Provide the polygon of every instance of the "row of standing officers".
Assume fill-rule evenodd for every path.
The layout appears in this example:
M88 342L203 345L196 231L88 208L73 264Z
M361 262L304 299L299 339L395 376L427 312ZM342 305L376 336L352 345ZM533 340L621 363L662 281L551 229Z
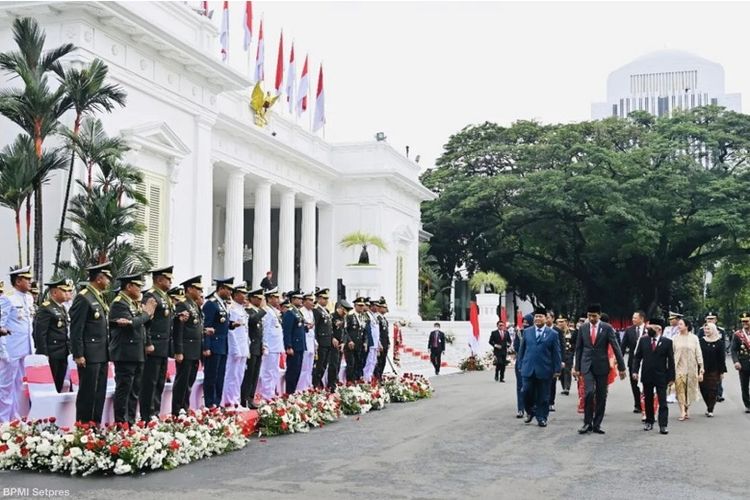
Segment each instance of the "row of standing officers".
M247 290L244 284L234 285L233 278L215 280L216 291L204 299L201 276L196 276L173 288L173 266L151 270L153 286L143 293L144 281L142 274L118 277L119 289L111 303L104 299L113 279L109 262L87 268L88 282L72 301L69 312L64 305L72 300L73 286L69 279L46 283L49 296L36 311L29 293L31 275L27 267L11 273L12 297L3 298L5 321L16 320L14 327L0 329L0 422L18 418L23 375L23 358L34 350L47 356L57 391L62 392L68 369L68 357L71 353L78 372L79 385L76 401L76 421L101 423L106 394L109 362L113 361L115 374L114 421L135 423L137 407L144 421L159 413L170 357L175 361L171 411L174 415L189 408L191 390L202 362L205 406L255 406L257 393L262 400L314 386L334 389L338 382L364 380L368 382L383 375L389 343L386 300L357 297L351 306L345 299L338 302L333 313L329 309L329 290L325 289L306 294L299 291L288 292L284 303L278 289ZM282 388L280 365L286 364L285 384ZM345 376L341 368L342 357L346 364Z

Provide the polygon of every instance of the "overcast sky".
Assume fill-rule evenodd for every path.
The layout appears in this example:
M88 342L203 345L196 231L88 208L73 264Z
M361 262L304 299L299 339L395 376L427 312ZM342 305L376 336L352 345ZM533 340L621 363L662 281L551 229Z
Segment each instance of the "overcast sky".
M324 62L327 124L324 137L331 142L371 140L376 131L384 131L390 143L401 152L409 144L412 158L419 153L422 167L432 166L450 135L466 125L490 120L505 125L519 119L535 119L545 122L567 122L589 119L591 102L605 100L606 78L611 71L648 52L664 49L682 49L716 61L725 68L727 91L744 93L743 110L747 110L750 97L750 72L747 31L750 26L750 3L688 2L643 3L625 2L282 2L254 1L254 38L262 15L266 41L265 65L267 88L273 85L280 29L284 30L286 60L292 38L295 42L299 76L305 52L310 53L313 93L320 61ZM230 64L247 72L246 54L242 50L243 1L230 2ZM218 27L221 2L208 2Z

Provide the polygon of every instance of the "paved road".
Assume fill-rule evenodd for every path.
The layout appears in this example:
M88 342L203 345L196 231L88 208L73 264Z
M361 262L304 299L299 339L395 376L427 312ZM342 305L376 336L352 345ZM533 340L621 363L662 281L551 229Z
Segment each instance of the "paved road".
M705 419L701 402L695 409L693 418L683 423L672 418L668 437L642 431L639 416L631 413L629 384L618 381L612 388L604 425L606 436L576 434L580 421L573 396L558 396L558 408L546 429L524 424L514 417L515 400L514 383L494 383L489 372L440 376L433 380L437 391L433 399L415 403L390 405L383 411L347 419L310 433L253 441L243 450L169 471L134 477L75 478L46 474L0 472L0 487L30 487L70 490L70 498L97 499L245 499L250 498L363 499L376 498L408 499L437 498L681 498L746 499L750 476L749 462L750 416L743 414L737 378L733 372L727 382L728 400L718 405L715 418ZM670 404L673 417L677 410Z

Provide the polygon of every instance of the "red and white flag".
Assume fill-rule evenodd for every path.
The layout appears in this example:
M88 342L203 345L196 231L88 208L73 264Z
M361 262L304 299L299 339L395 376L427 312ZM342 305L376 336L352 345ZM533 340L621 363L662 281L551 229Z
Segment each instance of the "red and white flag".
M260 22L258 44L256 53L255 72L254 78L256 83L264 80L264 46L263 23L262 18Z
M249 51L252 39L252 1L246 1L245 12L244 16L243 29L244 30L243 47L244 51Z
M278 46L277 64L275 78L275 82L274 87L276 91L276 95L280 94L282 90L283 77L284 71L283 43L283 30L280 35L279 48Z
M202 1L201 4L204 16L208 17L209 13L208 8L208 2L206 1Z
M319 69L319 73L316 97L316 104L315 113L313 121L313 132L315 132L324 126L326 122L325 113L325 102L323 80L323 69L321 64Z
M228 57L229 43L229 20L228 1L224 0L223 5L222 20L221 24L220 37L221 52L222 60L226 61Z
M479 321L479 314L477 303L471 300L470 305L470 323L472 327L472 332L468 339L468 344L472 355L479 355L479 336L480 332Z
M297 95L297 115L299 116L307 110L307 98L309 89L308 76L308 56L306 55L304 63L300 80L299 89Z
M287 77L286 87L285 91L287 95L287 99L290 115L293 111L295 102L294 98L296 82L296 68L294 50L294 43L292 43L290 54L290 57L286 73Z

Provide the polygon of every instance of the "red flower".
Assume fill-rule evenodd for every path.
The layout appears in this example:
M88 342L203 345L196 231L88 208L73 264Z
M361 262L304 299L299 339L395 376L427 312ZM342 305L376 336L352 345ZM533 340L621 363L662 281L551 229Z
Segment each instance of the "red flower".
M145 422L143 420L139 420L136 425L140 428L144 428L145 426Z
M126 439L124 439L121 444L122 447L125 448L129 448L132 444L130 440Z
M0 453L2 453L8 450L9 448L6 444L2 443L4 444L0 444Z
M27 456L29 452L28 448L24 447L21 447L20 452L21 456L25 457L26 456Z
M285 431L288 429L288 424L286 422L282 422L280 427L281 427L282 430Z
M170 449L175 451L179 449L180 448L180 444L177 440L173 440L169 443L169 447Z
M53 416L49 418L49 422L51 423L55 423L56 421L56 417Z
M20 436L16 436L15 441L15 443L19 444L23 442L24 441L24 437L19 435Z
M277 415L281 417L282 417L286 414L286 410L283 408L278 408L276 411Z
M156 420L152 420L148 422L147 427L151 429L158 425L158 423Z
M96 446L94 442L92 441L90 441L86 443L86 449L89 450L93 450L95 447Z
M119 453L119 446L118 446L115 444L114 444L109 447L109 451L111 455L118 455Z

